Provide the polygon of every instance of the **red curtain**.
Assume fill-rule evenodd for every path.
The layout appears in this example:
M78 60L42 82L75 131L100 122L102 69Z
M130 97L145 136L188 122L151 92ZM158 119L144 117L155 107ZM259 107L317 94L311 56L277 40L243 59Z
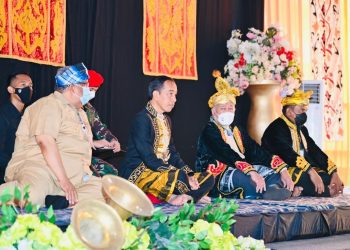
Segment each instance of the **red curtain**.
M143 52L143 72L147 75L165 75L179 79L192 79L197 80L196 45L196 0L144 0Z
M2 0L0 3L0 57L12 58L21 60L50 65L61 66L65 64L65 30L66 0Z

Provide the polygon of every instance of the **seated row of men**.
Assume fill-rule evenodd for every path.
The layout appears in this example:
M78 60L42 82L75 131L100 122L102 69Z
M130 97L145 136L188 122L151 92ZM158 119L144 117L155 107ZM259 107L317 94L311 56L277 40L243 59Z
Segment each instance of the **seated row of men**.
M239 94L238 90L230 85L221 77L219 72L215 72L217 92L208 101L212 114L198 141L197 159L195 167L191 168L182 160L174 145L170 117L165 114L171 112L176 103L177 87L173 79L166 77L159 77L150 82L148 89L149 101L144 109L136 115L130 131L127 153L119 169L120 175L139 187L155 202L165 201L175 205L181 205L189 201L208 203L211 197L256 198L280 200L299 195L316 196L332 196L342 192L344 186L337 173L337 168L314 142L310 137L304 124L310 95L299 90L283 99L283 115L272 123L264 133L261 146L251 139L245 129L234 123L236 98ZM0 193L7 188L30 186L30 198L33 203L57 207L67 207L87 199L103 199L100 177L106 174L118 174L114 167L100 159L91 157L92 148L111 148L115 153L121 149L117 139L100 120L96 111L89 102L94 96L103 79L98 73L89 70L82 64L60 68L56 74L55 93L38 100L25 109L22 119L21 112L30 99L32 91L32 85L30 77L24 74L13 76L9 82L10 103L4 108L0 108L0 128L19 123L14 150L10 161L2 169L6 168L5 183L0 186ZM3 137L10 141L15 139L14 131L7 130ZM15 114L11 119L6 118L6 113ZM0 143L0 152L5 150L4 143ZM7 147L6 153L11 152L11 148Z

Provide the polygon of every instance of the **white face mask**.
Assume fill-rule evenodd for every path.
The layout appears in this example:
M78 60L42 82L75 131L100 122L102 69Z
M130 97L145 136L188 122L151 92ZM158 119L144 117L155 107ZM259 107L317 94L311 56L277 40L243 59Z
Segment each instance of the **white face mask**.
M231 112L223 112L225 113L221 113L218 117L218 122L223 126L228 126L232 123L234 119L235 113Z

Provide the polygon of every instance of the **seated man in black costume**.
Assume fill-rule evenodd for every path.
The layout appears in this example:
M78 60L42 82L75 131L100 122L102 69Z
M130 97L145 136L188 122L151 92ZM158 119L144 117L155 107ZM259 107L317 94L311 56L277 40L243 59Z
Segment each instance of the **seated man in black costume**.
M214 196L222 196L238 198L248 198L252 199L261 198L275 200L283 200L289 198L293 192L294 185L287 171L287 165L278 156L272 155L260 147L256 142L251 139L246 130L236 125L231 125L234 120L234 116L236 100L235 97L239 95L238 89L230 86L221 76L220 71L214 71L213 76L217 78L215 86L218 92L211 97L208 103L212 113L210 120L202 132L199 139L198 144L196 167L196 171L207 171L212 173L216 178L216 184L210 194Z
M174 205L182 205L191 199L195 201L208 203L211 200L206 195L214 184L214 178L209 172L198 173L194 173L181 158L175 147L173 142L170 117L165 114L171 111L175 106L177 91L177 86L173 79L166 77L160 77L150 82L148 89L148 93L150 100L142 111L137 114L134 120L129 137L128 150L120 168L121 176L134 183L146 193L159 200L167 202Z
M314 141L309 135L308 130L304 125L307 118L306 112L309 104L309 99L313 91L304 92L300 90L295 90L293 94L282 99L283 110L283 114L271 123L265 131L262 140L262 146L271 152L278 155L289 165L288 171L295 185L303 187L302 195L307 196L332 196L343 192L343 184L337 173L337 167L321 149L316 145Z

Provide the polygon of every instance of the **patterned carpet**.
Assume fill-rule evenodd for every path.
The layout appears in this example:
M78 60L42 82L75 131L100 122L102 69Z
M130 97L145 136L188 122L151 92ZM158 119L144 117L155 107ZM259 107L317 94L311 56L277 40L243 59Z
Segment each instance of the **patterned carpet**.
M303 198L293 198L283 201L255 200L248 200L246 199L236 200L239 205L239 207L236 212L236 215L245 215L245 216L261 214L293 213L301 212L320 211L333 210L338 207L350 207L350 194L345 194L337 197L331 198L301 197ZM65 209L63 210L55 210L56 220L56 224L60 226L65 226L70 224L70 220L72 209ZM164 213L169 214L175 213L179 207L166 204L157 206L161 206ZM197 209L206 205L196 205Z

